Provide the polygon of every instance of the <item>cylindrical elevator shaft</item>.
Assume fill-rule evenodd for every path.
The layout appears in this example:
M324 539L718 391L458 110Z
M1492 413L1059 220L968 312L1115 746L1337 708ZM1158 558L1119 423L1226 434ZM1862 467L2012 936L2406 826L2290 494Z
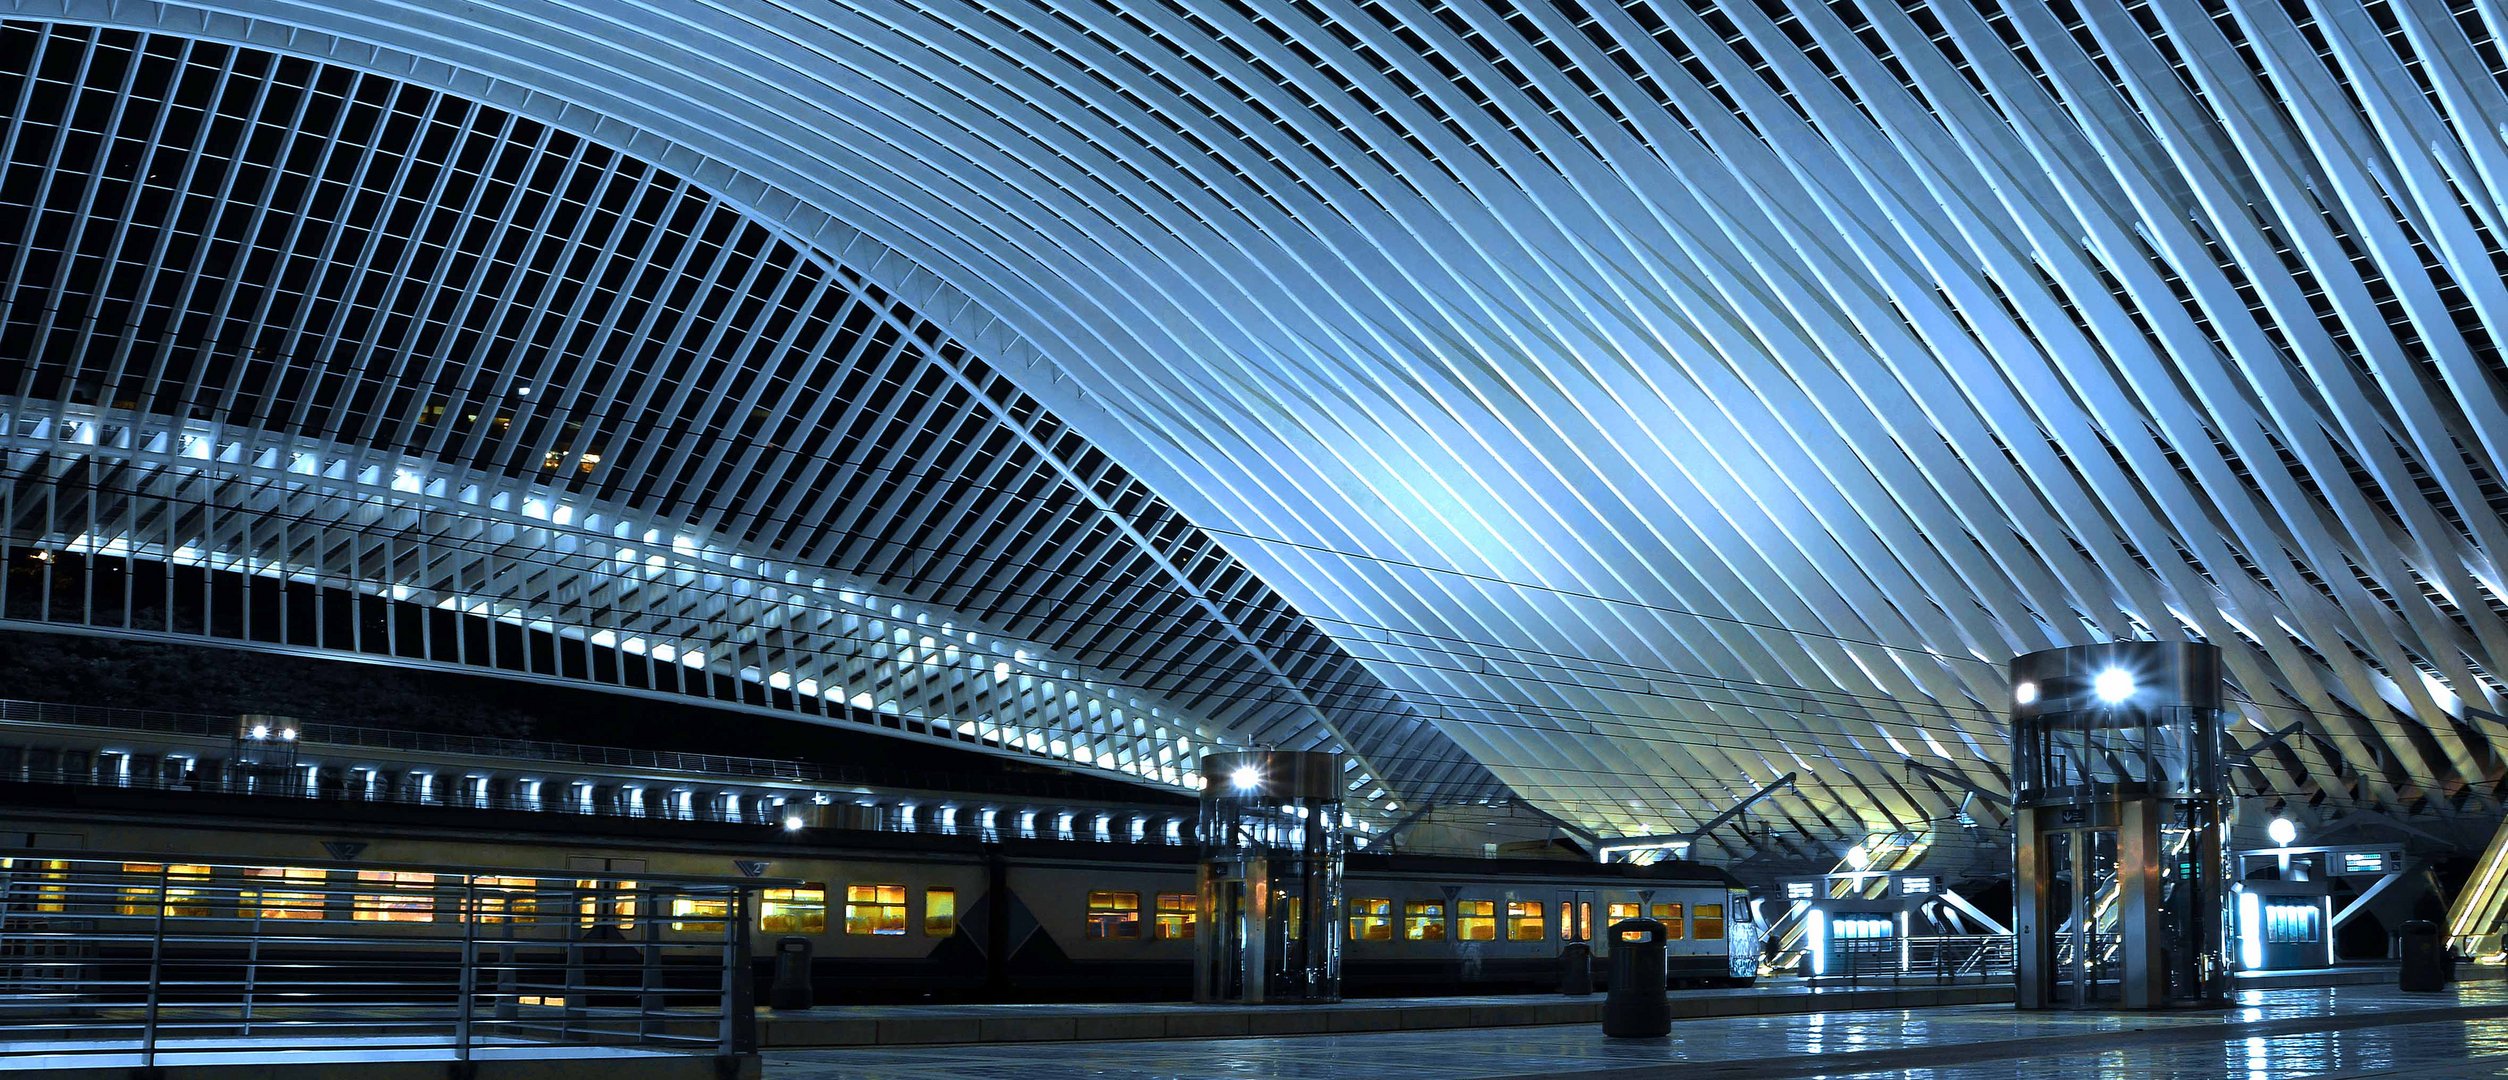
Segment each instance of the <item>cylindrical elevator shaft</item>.
M1195 940L1197 1002L1327 1002L1339 1000L1345 823L1342 812L1340 758L1330 753L1251 751L1207 755L1202 763L1200 903L1208 923Z
M2040 651L2017 657L2012 664L2018 1004L2023 1008L2070 1007L2148 1009L2226 1005L2232 987L2225 931L2230 904L2225 830L2234 807L2221 754L2222 694L2217 647L2196 643L2120 642Z

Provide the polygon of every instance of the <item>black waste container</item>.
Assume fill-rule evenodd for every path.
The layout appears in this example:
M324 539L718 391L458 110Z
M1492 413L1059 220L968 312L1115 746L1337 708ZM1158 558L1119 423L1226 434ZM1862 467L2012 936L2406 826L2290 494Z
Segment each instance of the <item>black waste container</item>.
M2400 942L2399 989L2410 992L2440 992L2446 988L2445 960L2438 926L2429 920L2413 920L2403 924L2399 932Z
M1641 918L1615 923L1608 929L1610 952L1609 982L1603 1014L1603 1034L1616 1038L1647 1038L1667 1036L1672 1021L1666 989L1666 927L1658 921Z
M788 936L778 939L775 950L774 975L769 994L769 1007L780 1011L811 1009L815 1003L811 978L813 944L808 938Z
M1561 954L1561 993L1570 996L1585 996L1593 993L1592 948L1588 943L1580 941L1567 943Z

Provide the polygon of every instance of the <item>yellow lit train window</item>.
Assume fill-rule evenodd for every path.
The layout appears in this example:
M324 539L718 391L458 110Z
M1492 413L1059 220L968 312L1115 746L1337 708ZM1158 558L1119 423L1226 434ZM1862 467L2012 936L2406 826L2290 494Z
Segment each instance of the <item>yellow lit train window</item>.
M856 884L848 886L845 909L845 934L861 936L900 936L906 932L906 888L901 884Z
M1131 939L1139 937L1140 925L1139 894L1135 892L1105 891L1091 891L1088 896L1086 936L1091 939Z
M955 933L957 925L955 890L951 888L928 888L925 893L924 934L931 937L948 937Z
M208 915L208 900L201 900L201 885L208 885L208 868L189 865L160 865L156 862L123 862L123 901L114 910L122 915L140 915L153 918L158 907L158 884L166 888L166 917L189 917L193 920L205 920Z
M328 872L319 868L285 867L254 867L245 869L246 886L239 894L241 914L253 918L319 920L325 917L325 896L317 890L327 881Z
M699 932L718 933L723 930L730 913L730 899L719 896L692 897L683 895L673 897L671 908L671 929Z
M1588 902L1579 902L1577 906L1577 917L1572 940L1588 940L1593 933L1592 918L1592 904Z
M1177 893L1163 893L1156 896L1154 935L1157 940L1189 940L1195 936L1198 913L1198 898L1195 894Z
M206 884L211 872L207 866L180 864L170 866L148 863L123 863L122 870L127 882L120 889L122 899L116 910L124 916L156 917L161 883L163 888L164 914L169 917L206 917L211 913L207 902L199 897L198 886Z
M1510 900L1507 905L1508 941L1541 941L1547 938L1544 907L1543 902Z
M1497 922L1495 914L1495 901L1485 900L1462 900L1456 904L1457 939L1465 941L1493 941L1497 939Z
M21 877L31 878L34 884L32 911L39 914L60 913L65 911L64 896L68 865L67 860L22 860L10 858L0 860L0 870L8 871L13 879Z
M1390 899L1360 898L1350 901L1349 938L1354 941L1388 941L1392 939L1392 903Z
M1445 908L1443 902L1411 900L1404 904L1403 938L1409 941L1444 941L1446 937Z
M1609 921L1614 924L1639 917L1641 910L1640 905L1633 903L1609 903L1606 908Z
M797 888L766 889L762 891L760 902L760 927L763 932L797 934L820 933L826 929L826 886L822 883L809 883Z
M1683 938L1683 925L1684 905L1678 901L1669 903L1657 903L1652 906L1652 918L1663 923L1666 927L1665 936L1667 940Z
M1693 909L1693 938L1700 940L1722 940L1726 935L1724 911L1720 905L1701 904Z
M1287 939L1292 942L1302 940L1304 926L1301 915L1301 897L1289 896L1281 899L1283 915L1285 922Z
M471 899L467 905L473 918L481 923L532 922L537 916L536 878L483 876L472 879Z
M434 873L391 871L358 871L356 877L360 886L380 886L370 891L362 888L353 898L352 918L357 921L402 922L434 922Z

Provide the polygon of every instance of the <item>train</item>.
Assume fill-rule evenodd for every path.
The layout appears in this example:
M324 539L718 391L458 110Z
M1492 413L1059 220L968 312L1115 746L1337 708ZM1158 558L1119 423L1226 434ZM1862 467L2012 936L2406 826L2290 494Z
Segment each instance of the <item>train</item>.
M758 882L747 926L761 989L777 952L806 941L810 983L819 1002L1172 1000L1190 997L1195 936L1201 927L1194 851L1172 845L609 818L196 793L0 784L0 835L14 835L24 851L126 852L193 894L201 916L234 917L263 884L224 878L253 873L291 890L294 919L373 921L360 934L436 931L463 919L576 919L591 927L636 878L752 877ZM1743 886L1721 869L1679 861L1640 866L1567 860L1448 857L1355 851L1345 861L1342 994L1353 997L1556 990L1567 944L1578 940L1607 955L1610 924L1643 915L1666 924L1669 978L1677 985L1748 985L1755 977L1760 947ZM428 898L427 883L403 868L417 866L535 875L536 891L493 908ZM14 920L43 908L41 858L9 858L0 903ZM694 938L722 932L719 909L666 923L657 933ZM580 895L561 895L568 874L582 874Z

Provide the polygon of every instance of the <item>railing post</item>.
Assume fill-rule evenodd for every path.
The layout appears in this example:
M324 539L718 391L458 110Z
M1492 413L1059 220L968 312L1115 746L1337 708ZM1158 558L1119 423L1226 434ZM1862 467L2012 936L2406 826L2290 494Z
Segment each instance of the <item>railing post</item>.
M255 902L247 913L247 903L243 898L243 890L238 889L237 915L247 920L249 931L241 1013L244 1034L249 1035L251 1031L257 987L258 965L262 934L261 926L262 920L260 904ZM266 890L256 892L255 901L266 898Z
M644 902L638 906L642 955L637 1029L639 1041L662 1033L662 1014L664 1009L662 941L660 930L666 913L660 909L661 890L649 883L641 886Z
M478 952L477 932L479 909L477 903L477 874L464 874L464 896L460 910L464 932L458 978L460 994L455 1032L456 1060L463 1061L471 1060Z
M499 965L496 982L496 1004L492 1014L496 1020L505 1021L518 1019L520 1015L518 980L518 956L516 920L509 919L504 926L498 947ZM538 890L535 883L534 917L538 919L537 902Z
M142 1067L154 1067L161 994L162 971L171 863L159 863L154 926L146 991L142 1038Z
M754 894L747 886L729 886L731 917L726 921L723 960L722 1015L718 1038L719 1051L726 1055L746 1053L755 1049L757 1041L755 1010L752 999L752 980L749 968L750 942L750 903Z
M581 915L583 895L596 895L577 890L574 910L564 913L565 968L561 1014L559 1028L561 1040L571 1037L574 1024L584 1016L588 988L584 962L584 936L588 931ZM598 902L596 898L593 909L595 922L591 925L597 926Z
M38 978L29 974L32 965L16 960L22 956L32 956L31 950L24 945L11 945L9 941L10 906L17 893L17 874L14 861L10 861L6 870L0 870L0 962L6 962L6 981L0 981L0 992L20 992L34 989L26 984Z

